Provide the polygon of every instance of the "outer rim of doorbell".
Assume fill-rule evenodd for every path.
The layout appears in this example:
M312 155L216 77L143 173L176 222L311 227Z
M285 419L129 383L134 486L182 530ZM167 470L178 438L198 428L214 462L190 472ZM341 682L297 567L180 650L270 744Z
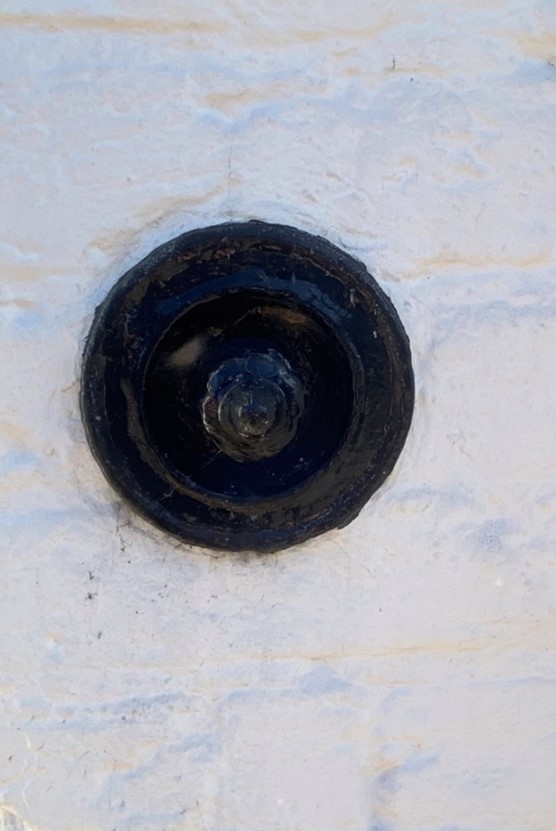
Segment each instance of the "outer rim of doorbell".
M89 446L106 479L124 501L151 523L186 543L223 551L271 552L284 549L351 522L393 469L408 435L414 406L414 383L409 340L393 304L361 262L321 237L288 226L255 220L220 224L188 231L156 248L119 279L96 310L84 350L81 383L81 411ZM256 480L251 494L234 497L234 482L224 482L218 494L213 481L207 489L189 473L181 475L152 441L152 400L152 363L175 326L187 327L188 314L217 302L225 305L233 292L246 305L256 295L259 312L267 302L276 308L276 331L269 334L286 348L294 330L280 323L280 306L300 310L302 320L310 320L317 334L308 333L304 343L325 344L331 355L342 349L352 389L343 381L349 401L340 404L350 416L337 447L321 449L316 438L311 445L317 459L326 458L322 470L314 465L307 480L271 493L257 494ZM287 484L289 475L277 455L265 468ZM335 390L333 374L318 387L325 398L317 402L319 410L327 409L326 392ZM246 468L237 469L245 480Z

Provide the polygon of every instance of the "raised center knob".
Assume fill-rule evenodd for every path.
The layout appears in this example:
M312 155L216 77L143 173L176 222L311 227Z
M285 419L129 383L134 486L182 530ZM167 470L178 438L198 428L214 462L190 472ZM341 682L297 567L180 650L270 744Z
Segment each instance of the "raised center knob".
M229 415L234 426L241 435L247 437L257 437L264 436L275 424L278 417L285 409L285 398L279 386L267 384L256 384L247 389L239 385L234 385L228 394L232 399L229 406Z
M291 441L296 432L299 419L304 408L304 392L301 382L286 359L274 350L266 352L249 352L245 355L227 360L214 371L209 378L206 394L202 402L202 414L205 427L222 451L238 461L257 460L275 455Z

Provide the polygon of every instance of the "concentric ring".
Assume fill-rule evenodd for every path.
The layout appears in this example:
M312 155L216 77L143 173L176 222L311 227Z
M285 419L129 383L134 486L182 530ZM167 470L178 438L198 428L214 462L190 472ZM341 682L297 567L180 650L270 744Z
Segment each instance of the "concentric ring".
M255 221L220 225L188 232L155 250L119 280L97 311L86 345L82 378L82 412L87 436L97 462L116 491L147 519L186 542L210 548L266 552L281 549L351 521L391 471L407 436L413 408L414 392L409 342L394 308L362 264L323 239L289 227Z

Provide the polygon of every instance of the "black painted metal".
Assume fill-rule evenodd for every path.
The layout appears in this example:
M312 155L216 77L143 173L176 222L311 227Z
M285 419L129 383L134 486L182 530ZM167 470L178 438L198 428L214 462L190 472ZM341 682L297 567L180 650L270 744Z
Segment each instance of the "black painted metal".
M407 435L413 410L414 392L409 343L394 308L362 264L323 239L289 227L254 221L219 225L186 233L157 249L120 279L98 310L85 348L82 382L82 413L91 449L111 485L145 517L186 542L218 549L267 552L282 549L352 520L392 470Z

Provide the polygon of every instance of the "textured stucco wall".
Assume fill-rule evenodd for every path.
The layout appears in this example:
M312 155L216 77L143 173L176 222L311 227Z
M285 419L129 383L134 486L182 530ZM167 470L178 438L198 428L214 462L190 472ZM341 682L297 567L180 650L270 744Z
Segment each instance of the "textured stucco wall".
M556 8L553 0L349 0L300 3L289 0L94 0L4 0L0 11L2 224L0 248L1 450L0 829L51 831L551 831L556 827L555 504L555 291ZM327 237L364 261L396 304L412 341L418 393L412 434L393 476L352 525L296 549L264 558L216 557L176 544L131 515L107 487L85 444L78 408L79 357L95 306L119 276L156 245L195 225L254 217L287 223Z

